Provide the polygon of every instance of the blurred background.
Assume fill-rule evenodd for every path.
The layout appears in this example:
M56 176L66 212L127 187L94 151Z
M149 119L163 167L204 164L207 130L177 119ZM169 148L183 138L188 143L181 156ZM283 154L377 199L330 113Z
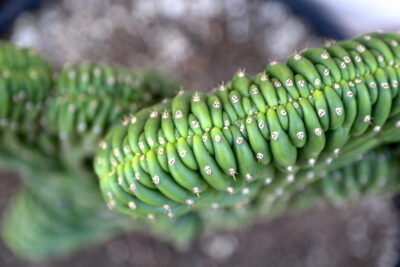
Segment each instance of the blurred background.
M366 0L286 0L282 1L256 0L248 1L240 0L54 0L2 0L0 4L0 33L2 39L11 40L19 45L35 47L57 66L61 66L67 62L81 62L85 61L111 63L134 69L143 68L154 68L179 79L186 89L208 91L224 80L228 80L237 69L243 68L252 75L261 70L270 60L282 60L294 51L323 43L326 39L344 39L366 32L381 29L396 31L400 29L400 2L395 0L370 1ZM139 232L125 234L59 261L48 263L31 263L17 257L0 241L0 266L271 266L396 266L399 249L399 216L395 197L385 196L359 200L345 207L319 206L307 212L289 214L275 219L256 222L251 226L236 232L221 231L203 236L189 247L177 249L155 236ZM4 209L19 183L18 176L11 173L0 173L0 212Z

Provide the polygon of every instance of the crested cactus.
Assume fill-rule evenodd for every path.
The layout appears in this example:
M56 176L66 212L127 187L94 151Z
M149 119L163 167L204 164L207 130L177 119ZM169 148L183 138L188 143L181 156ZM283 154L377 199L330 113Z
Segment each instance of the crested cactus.
M369 33L351 40L327 44L291 55L285 63L272 62L261 72L252 77L240 69L228 83L223 83L209 93L180 90L175 97L167 99L178 85L153 72L138 72L97 64L66 65L58 74L42 59L30 50L18 49L10 45L0 46L0 69L3 75L0 79L0 97L5 104L0 107L0 162L7 160L7 155L29 162L24 186L12 204L2 233L12 248L27 256L49 257L53 253L58 255L78 247L84 236L96 239L117 231L118 227L136 228L143 225L155 232L167 232L176 243L183 245L204 229L239 225L259 216L278 214L293 208L307 206L321 200L346 201L359 195L397 190L397 153L377 148L386 144L400 141L400 95L398 82L400 78L400 35L392 33ZM95 226L103 214L98 199L101 191L109 208L136 217L119 225L119 216L105 228ZM96 191L91 167L86 162L93 160L94 170L99 179L100 191ZM30 241L44 244L33 249L23 241L25 233ZM22 221L40 213L31 223L35 230ZM60 240L60 247L47 246L51 240ZM373 169L370 162L379 162L379 168ZM68 208L68 214L59 211Z
M384 142L392 142L398 139L397 129L400 125L400 98L398 82L400 75L398 42L400 35L388 33L370 33L351 40L328 44L322 47L310 48L289 57L286 63L271 62L264 71L250 78L241 69L226 85L222 84L211 93L180 91L178 95L169 101L144 109L123 120L122 124L112 129L100 144L95 161L95 169L100 179L101 189L110 207L126 213L147 216L176 216L192 210L200 210L215 205L226 207L253 200L264 184L276 189L275 195L279 196L301 177L302 173L336 167L342 162L352 161L358 155Z

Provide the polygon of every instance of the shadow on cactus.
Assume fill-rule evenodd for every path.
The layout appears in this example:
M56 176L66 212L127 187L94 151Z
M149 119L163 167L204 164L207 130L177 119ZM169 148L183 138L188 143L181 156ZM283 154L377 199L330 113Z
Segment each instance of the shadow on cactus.
M169 233L169 238L183 246L203 230L219 227L237 227L256 219L310 206L325 201L344 203L360 196L397 190L397 173L398 151L386 144L400 141L400 98L398 81L400 77L400 35L392 33L370 33L356 38L307 49L291 55L285 63L272 62L261 72L252 77L240 69L230 81L207 93L181 90L175 97L162 101L178 85L153 72L136 72L104 65L88 64L66 66L55 76L48 65L34 53L5 44L3 57L11 48L19 64L4 60L1 94L8 95L9 103L0 112L4 139L1 155L6 166L9 153L16 166L25 165L24 187L14 199L2 230L8 244L22 255L34 258L55 257L78 249L87 243L93 243L123 230L143 227L155 232ZM109 208L131 216L124 216L105 211L98 200L101 191ZM25 234L34 242L43 244L34 248L21 240ZM105 214L109 214L107 228L97 222ZM24 222L35 212L42 214L28 225ZM99 180L100 190L95 186L91 160ZM32 138L26 130L25 124L36 127ZM72 212L67 215L58 211L66 208ZM37 110L31 114L25 111L33 107ZM371 162L379 162L379 167L373 168ZM82 195L79 199L88 202L76 201L75 195ZM59 193L65 187L68 191Z

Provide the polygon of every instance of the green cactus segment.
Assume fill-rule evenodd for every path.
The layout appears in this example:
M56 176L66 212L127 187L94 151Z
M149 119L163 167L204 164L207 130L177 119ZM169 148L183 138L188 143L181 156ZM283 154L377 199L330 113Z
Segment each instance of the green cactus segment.
M43 107L48 97L51 87L51 71L50 66L35 50L26 48L19 48L10 43L0 43L0 134L3 140L1 151L9 155L25 158L34 153L28 149L24 150L24 146L31 145L33 148L43 141L40 137L40 123Z
M4 101L0 108L0 135L1 139L0 156L0 164L2 168L17 170L23 178L24 186L12 202L4 219L3 234L6 243L19 254L28 258L42 259L59 257L125 230L144 225L139 221L132 222L132 218L120 216L107 210L92 174L92 167L87 165L87 159L92 159L96 144L105 131L124 119L124 115L174 94L178 89L177 83L153 71L134 72L104 65L83 64L79 66L65 66L58 75L52 75L49 65L33 52L5 44L0 46L0 101ZM195 232L195 227L189 228L186 235L190 236L190 228ZM166 219L169 225L174 223ZM162 194L160 198L165 199Z
M231 81L218 87L215 91L207 94L198 92L182 91L171 101L150 107L135 114L111 131L101 143L95 161L95 170L99 177L104 195L119 195L111 202L129 211L129 203L140 200L134 183L124 187L124 181L128 181L126 174L118 171L120 166L131 167L137 182L153 193L164 195L168 199L165 204L172 209L164 209L163 213L169 215L177 206L180 212L203 208L214 202L228 206L251 198L265 179L273 179L279 184L291 184L298 171L312 168L317 164L327 166L335 162L335 158L352 150L360 153L381 143L380 135L386 136L385 142L392 141L387 129L399 127L398 93L399 67L395 51L395 34L375 33L361 36L351 41L338 42L325 47L307 49L300 54L296 53L288 59L287 64L270 63L263 72L252 78L246 75L244 71L237 72ZM141 198L142 203L148 205L145 210L131 209L130 214L140 214L151 210L158 214L163 206ZM154 185L148 184L149 178ZM346 152L346 147L353 147Z
M162 236L170 241L178 248L187 248L194 239L199 236L204 229L204 221L202 217L198 214L194 212L191 212L184 215L172 219L170 218L160 218L154 223L150 224L150 231L157 237Z
M4 216L2 227L2 236L7 245L15 252L22 257L37 260L58 258L64 256L121 232L129 226L131 230L142 225L140 223L132 224L132 219L108 211L102 200L96 184L92 181L82 180L78 183L74 176L63 173L52 173L47 172L35 172L35 176L25 180L32 182L28 186L21 188L13 199Z
M398 149L384 146L364 154L350 157L346 156L342 161L328 166L318 163L314 168L301 171L292 176L285 175L275 176L275 179L269 178L265 179L265 184L252 201L235 204L228 208L223 208L215 201L209 209L203 209L198 212L204 220L205 230L222 229L243 229L243 225L248 225L261 218L271 218L294 211L303 211L320 204L326 204L343 205L360 198L373 195L378 196L398 192L400 185L398 179L399 169L398 162L400 158ZM294 180L287 184L287 178ZM324 168L317 167L324 166Z
M362 195L392 191L393 193L399 189L399 184L396 180L398 173L399 173L397 164L399 162L388 156L391 154L387 151L385 152L378 152L368 153L352 165L330 173L322 179L317 180L315 183L310 184L309 188L312 190L317 190L329 201L336 203L343 203L347 200L356 198Z
M13 130L28 133L35 125L38 121L42 107L48 95L51 84L51 77L50 68L47 62L39 56L35 50L18 48L10 43L0 43L0 87L1 100L0 111L0 124L3 128L7 127Z
M87 165L87 159L92 158L99 139L109 129L122 120L127 121L127 115L166 97L172 96L178 89L178 82L167 79L163 76L153 71L142 71L134 72L129 70L101 64L93 64L85 63L80 65L67 65L61 69L55 82L55 89L45 108L43 122L44 128L50 136L50 145L54 152L48 154L59 154L61 162L69 169L86 172L92 167Z
M102 134L114 124L123 118L123 114L128 114L137 110L152 101L168 96L177 88L176 84L167 84L166 80L160 75L153 72L137 73L125 69L112 67L105 65L83 64L78 66L68 65L63 68L59 74L56 82L54 95L48 105L46 112L45 120L46 128L52 133L58 135L61 140L67 140L72 143L84 144L86 149L90 149ZM165 88L170 85L173 88Z
M107 209L98 189L95 179L78 181L72 174L60 172L36 171L29 174L35 176L25 180L31 181L18 191L4 215L4 220L2 226L2 236L6 244L16 253L22 257L35 260L54 259L67 256L83 248L97 243L127 230L148 230L158 235L163 235L179 246L185 246L203 230L203 220L195 213L190 213L180 217L158 220L156 224L149 224L142 220L120 215Z
M356 161L343 167L329 171L322 171L304 172L297 175L298 181L287 188L285 195L275 197L270 194L262 194L257 198L259 209L264 211L261 213L270 213L273 211L280 213L292 209L303 209L308 208L319 203L331 203L337 205L344 204L366 195L376 195L386 193L395 192L399 190L400 185L397 179L400 170L398 166L399 156L398 151L392 153L393 149L384 149L380 148L357 157Z

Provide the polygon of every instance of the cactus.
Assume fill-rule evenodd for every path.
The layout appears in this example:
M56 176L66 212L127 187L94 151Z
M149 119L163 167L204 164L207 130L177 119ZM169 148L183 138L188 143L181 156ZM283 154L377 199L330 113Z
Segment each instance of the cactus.
M62 150L62 161L72 168L84 164L86 158L92 158L98 141L108 129L122 119L123 114L135 111L141 107L148 105L153 101L173 95L174 90L177 90L177 83L166 79L162 76L152 71L133 72L128 70L105 65L85 63L77 66L67 64L59 73L55 83L55 89L45 108L43 121L44 127L49 134L55 137L57 141L54 145L55 150Z
M78 181L70 174L36 170L33 177L27 177L31 184L20 189L8 208L2 228L3 237L8 246L15 252L23 257L33 259L49 259L64 256L82 248L120 233L124 229L133 228L131 221L126 218L110 213L103 204L99 193L93 180L84 180ZM136 228L140 227L140 223L135 223Z
M37 147L42 146L47 142L46 137L41 134L40 120L47 97L51 88L51 66L34 49L18 48L9 43L0 43L0 50L0 132L1 144L0 151L2 164L7 167L15 162L17 166L23 161L32 160L38 156Z
M123 69L114 68L106 65L83 64L78 66L73 66L67 65L61 70L56 81L55 87L55 91L50 100L45 112L45 126L48 131L57 135L63 141L71 143L77 143L90 151L93 151L93 143L96 143L100 136L115 123L121 119L122 114L135 111L139 108L144 106L149 102L156 100L155 92L158 88L149 87L144 75ZM166 97L174 91L169 90L167 94L163 93L161 97Z
M398 165L399 151L392 148L387 147L376 149L358 157L354 163L345 166L341 168L332 170L327 173L322 172L318 175L314 176L303 177L303 183L297 185L302 185L291 191L291 194L281 198L274 203L267 199L259 199L270 208L274 210L274 206L279 206L282 211L289 209L304 209L317 204L326 203L331 203L335 205L342 205L363 196L398 192L400 183L396 180L400 171Z
M3 239L12 250L22 257L36 260L55 259L66 256L88 246L92 245L126 231L148 231L163 236L178 246L186 246L202 229L203 221L197 214L193 213L178 218L161 220L154 224L149 224L143 220L121 215L108 210L101 197L95 179L76 179L73 173L69 173L34 169L25 179L25 186L18 191L7 210L2 228Z
M67 65L57 74L34 50L17 48L10 43L0 44L0 67L2 71L0 94L9 98L2 98L4 110L1 114L2 127L1 131L0 164L2 168L13 169L20 173L24 184L10 205L3 226L3 236L8 245L17 253L22 256L35 259L52 258L63 256L80 248L112 236L124 230L138 228L143 224L139 221L109 213L101 199L91 167L87 160L92 158L98 140L105 131L123 118L123 114L173 94L179 84L151 70L134 72L125 69L95 64ZM33 79L35 83L30 83L28 79Z
M143 109L125 120L118 126L112 129L101 143L95 158L95 170L100 179L101 189L111 208L130 214L141 216L173 216L207 208L214 204L226 207L250 201L256 197L262 185L271 181L280 195L305 172L328 169L353 160L356 156L385 142L392 142L398 139L397 129L400 125L398 82L400 73L398 51L399 35L388 33L370 33L351 40L328 44L322 47L306 49L289 57L286 63L271 62L262 73L250 77L241 69L226 85L222 84L211 93L183 91L169 101Z
M9 154L16 160L16 167L24 162L24 186L11 205L4 225L3 234L8 244L22 255L42 258L61 255L125 229L146 228L156 233L163 233L182 247L204 229L239 226L262 216L273 216L294 208L305 207L324 199L336 202L347 201L359 195L397 190L397 153L380 147L400 141L400 98L398 81L400 77L400 35L391 33L370 33L353 39L308 49L290 56L285 63L272 62L261 72L250 78L244 70L239 70L229 82L223 83L209 93L180 90L176 96L153 106L149 105L171 95L177 85L152 72L138 72L97 64L66 65L58 74L39 56L8 45L0 46L0 67L6 70L0 78L0 93L18 100L15 105L5 105L0 108L0 122L4 123L0 133L0 163L7 166ZM125 220L115 214L107 225L97 225L105 212L98 200L101 192L109 208L133 216ZM92 165L87 162L93 160L94 171L97 175L100 191L95 188ZM31 242L43 244L33 248L23 241L25 234ZM17 54L15 64L1 49ZM35 103L32 113L20 111L21 107L32 108L29 103ZM29 224L24 222L37 213L42 214ZM371 169L370 162L380 162L379 168ZM52 240L60 241L58 246L48 246ZM36 81L26 83L27 76ZM59 211L67 207L68 214Z

